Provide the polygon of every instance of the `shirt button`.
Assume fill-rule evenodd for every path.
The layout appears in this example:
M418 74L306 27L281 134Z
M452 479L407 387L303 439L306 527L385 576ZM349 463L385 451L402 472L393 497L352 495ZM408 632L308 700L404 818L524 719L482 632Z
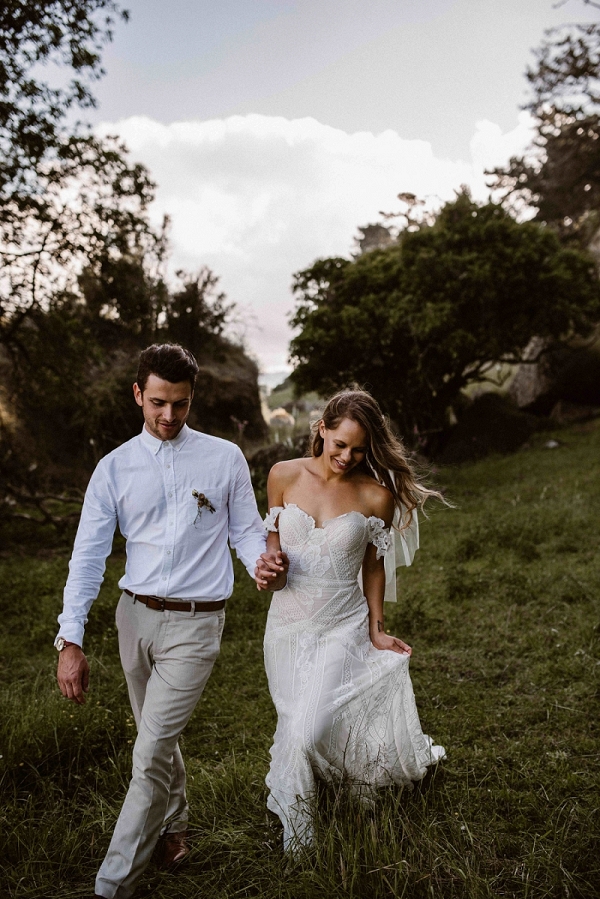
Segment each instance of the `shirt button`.
M172 492L169 492L168 495L170 497L172 497Z
M171 467L171 465L169 462L166 467L169 468Z
M167 579L166 576L162 576L162 579L163 581Z
M170 555L171 553L171 551L169 550L167 550L167 554Z

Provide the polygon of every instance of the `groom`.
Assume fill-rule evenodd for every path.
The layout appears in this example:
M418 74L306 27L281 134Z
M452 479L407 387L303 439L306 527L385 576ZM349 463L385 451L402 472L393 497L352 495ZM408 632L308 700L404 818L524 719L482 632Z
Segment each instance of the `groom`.
M131 782L107 853L96 880L96 897L129 899L161 836L163 867L172 867L189 853L186 838L188 811L185 789L185 770L177 741L201 696L219 652L226 602L234 586L229 543L253 577L257 563L276 590L285 583L287 561L284 555L265 556L265 534L253 495L247 463L237 445L190 429L187 424L198 366L192 354L177 344L152 345L141 353L134 396L144 415L143 432L101 459L89 483L73 551L55 645L59 653L57 679L64 696L82 705L89 685L89 667L81 646L88 612L100 588L116 525L126 539L127 557L116 615L120 653L138 733L134 748Z

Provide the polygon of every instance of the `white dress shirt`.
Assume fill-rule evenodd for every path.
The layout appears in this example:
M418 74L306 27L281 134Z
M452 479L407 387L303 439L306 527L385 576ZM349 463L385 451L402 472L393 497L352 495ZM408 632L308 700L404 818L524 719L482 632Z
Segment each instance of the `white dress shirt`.
M233 570L228 540L252 577L257 558L265 551L265 533L253 493L248 466L240 449L231 442L192 430L184 425L177 437L168 441L160 441L146 430L104 457L95 469L87 489L64 592L63 612L59 616L59 636L81 646L88 612L100 589L116 525L126 539L127 556L125 572L118 586L135 593L205 601L227 599L233 590ZM203 494L214 509L201 508L192 491Z

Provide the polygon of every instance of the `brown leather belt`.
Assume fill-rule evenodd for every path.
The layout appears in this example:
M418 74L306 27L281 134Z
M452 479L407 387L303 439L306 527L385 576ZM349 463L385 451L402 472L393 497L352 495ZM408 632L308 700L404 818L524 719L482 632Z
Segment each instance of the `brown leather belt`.
M140 602L149 608L160 611L171 610L185 612L204 612L217 611L223 609L226 603L225 599L214 601L207 601L171 600L157 596L136 594L125 588L124 592L136 601Z

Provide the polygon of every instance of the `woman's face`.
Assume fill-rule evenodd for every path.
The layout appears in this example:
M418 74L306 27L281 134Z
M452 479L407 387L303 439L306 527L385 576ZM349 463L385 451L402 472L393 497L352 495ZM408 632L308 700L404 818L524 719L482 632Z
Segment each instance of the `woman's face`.
M321 420L319 427L319 432L324 441L323 452L323 458L326 464L335 472L339 474L347 473L357 466L365 457L368 447L368 440L366 430L353 420L344 417L336 429L327 429Z

